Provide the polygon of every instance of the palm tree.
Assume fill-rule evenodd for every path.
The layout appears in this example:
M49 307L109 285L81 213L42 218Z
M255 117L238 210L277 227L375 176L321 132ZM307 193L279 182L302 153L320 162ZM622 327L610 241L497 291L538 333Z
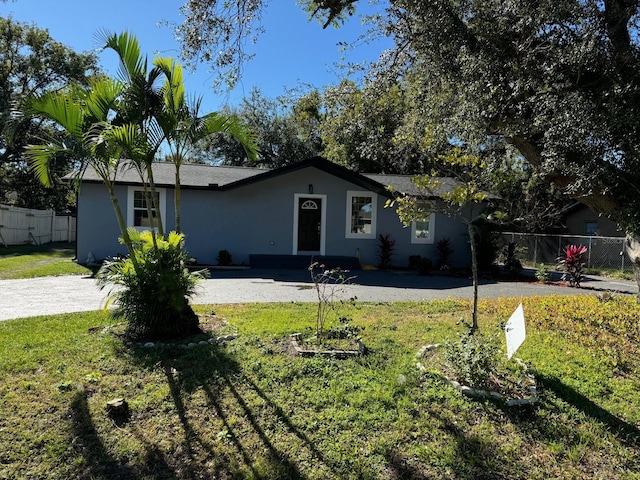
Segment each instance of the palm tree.
M123 167L121 150L116 142L110 141L114 132L111 128L110 121L118 107L119 99L122 93L122 85L110 77L102 76L91 81L87 89L74 86L66 91L48 92L40 96L31 98L26 105L25 112L54 122L68 134L64 140L55 137L45 144L26 146L25 155L36 177L46 186L51 186L49 167L52 160L58 155L68 155L76 160L78 167L75 173L76 181L82 178L87 168L93 168L107 187L124 243L131 254L132 244L122 210L115 192L115 186L117 175Z
M256 137L236 116L229 116L215 112L200 116L200 110L202 98L198 97L189 102L185 100L185 92L181 65L169 58L159 58L154 61L154 65L162 70L165 75L165 83L163 87L164 110L158 118L160 125L164 132L169 149L168 160L175 164L175 187L174 192L175 214L175 228L177 232L181 232L181 222L180 217L181 205L180 172L181 166L187 161L187 155L190 149L200 140L217 133L224 133L230 135L241 143L250 161L255 160L258 150Z
M114 50L121 61L118 72L119 81L123 84L121 107L113 121L113 138L136 167L143 182L145 197L151 200L147 202L148 214L152 229L156 228L159 235L164 236L163 221L157 199L152 165L165 138L165 133L158 123L158 119L164 107L162 90L156 85L161 81L163 71L157 67L148 70L148 58L142 55L137 38L127 31L117 34L102 30L97 36L105 49Z
M69 134L69 142L28 147L27 156L34 171L43 183L49 184L48 165L53 156L62 152L71 153L80 161L79 177L89 165L98 173L109 190L124 241L129 251L129 258L108 262L98 273L100 284L125 287L123 291L117 290L118 307L112 312L127 319L130 333L138 337L169 337L192 333L198 331L198 319L187 301L198 275L185 270L184 236L174 232L165 240L153 175L153 162L165 141L171 148L171 156L176 166L176 200L179 213L179 170L189 146L199 139L214 132L229 132L243 143L250 158L256 154L255 139L238 121L214 114L198 116L200 101L190 108L185 101L181 67L171 58L157 59L148 72L146 57L142 57L136 38L126 32L121 34L103 33L104 47L115 51L120 57L119 79L102 77L91 84L88 90L72 87L63 92L45 95L31 101L31 112L55 122ZM128 164L138 171L147 197L151 230L143 235L134 229L128 229L115 194L116 175ZM163 77L167 80L162 88L156 86ZM180 229L178 213L177 225Z

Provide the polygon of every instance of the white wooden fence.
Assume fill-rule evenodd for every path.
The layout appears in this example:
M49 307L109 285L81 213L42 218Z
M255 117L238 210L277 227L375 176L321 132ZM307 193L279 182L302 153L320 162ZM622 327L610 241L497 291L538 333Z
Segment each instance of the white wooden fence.
M0 204L0 246L28 244L41 244L55 242L74 242L76 237L76 218L71 216L57 216L53 210L37 210L22 208Z

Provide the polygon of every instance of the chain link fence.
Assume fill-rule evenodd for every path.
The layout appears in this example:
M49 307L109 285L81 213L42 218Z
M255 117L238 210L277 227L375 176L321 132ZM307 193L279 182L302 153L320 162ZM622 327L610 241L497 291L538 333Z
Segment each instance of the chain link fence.
M557 265L559 257L563 255L564 248L569 244L587 246L587 260L585 265L587 268L616 270L626 272L633 272L632 264L624 246L625 237L580 236L572 235L556 235L519 233L506 232L502 235L506 242L515 242L519 252L519 258L525 262L536 266L540 264Z

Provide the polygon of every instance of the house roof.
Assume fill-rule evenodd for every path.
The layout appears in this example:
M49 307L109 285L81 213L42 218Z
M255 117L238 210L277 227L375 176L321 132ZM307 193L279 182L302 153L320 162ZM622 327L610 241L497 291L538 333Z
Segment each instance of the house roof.
M215 166L200 164L184 164L180 170L180 183L183 188L217 188L231 184L249 177L258 175L268 171L264 169L240 167ZM172 187L175 182L175 167L173 163L165 162L158 162L153 164L154 180L158 187ZM137 185L142 183L138 173L131 165L125 163L117 174L117 183L133 185ZM102 180L93 169L88 168L83 177L82 181L92 183L102 183Z
M408 195L418 196L422 194L415 184L411 180L414 175L400 175L378 174L363 174L368 178L376 182L385 186L389 185L393 186L396 191L403 194ZM438 187L434 190L433 195L434 197L438 197L445 193L450 192L461 183L452 178L444 177L435 177L434 181L439 182Z
M361 174L320 157L312 158L274 169L247 167L216 166L201 164L184 164L180 170L180 182L183 189L228 190L259 182L309 167L313 167L343 179L370 191L390 197L392 195L385 189L390 184L398 193L412 195L421 195L411 179L413 175ZM175 182L175 166L168 162L156 162L153 166L155 184L159 187L172 187ZM142 183L136 170L125 164L117 177L117 183L129 185L138 185ZM441 183L434 196L438 196L453 189L459 182L451 178L439 178ZM85 173L82 182L101 183L103 182L94 170L89 168Z

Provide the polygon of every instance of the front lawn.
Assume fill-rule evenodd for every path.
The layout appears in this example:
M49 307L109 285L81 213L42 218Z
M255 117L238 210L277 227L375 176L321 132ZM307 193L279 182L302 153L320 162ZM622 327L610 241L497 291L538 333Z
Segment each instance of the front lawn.
M469 317L470 302L457 300L345 305L340 312L363 330L362 336L370 351L366 356L342 360L292 357L287 346L289 333L309 333L315 311L315 304L260 304L199 307L198 311L226 319L225 332L237 332L239 338L220 345L197 345L193 347L124 345L106 313L96 312L0 322L0 478L216 478L395 479L422 478L455 479L638 479L640 470L640 419L639 324L640 308L631 297L599 300L592 296L530 298L524 301L529 336L517 354L534 369L539 379L540 401L535 407L512 408L490 401L471 401L449 386L436 370L417 371L415 354L422 345L455 337L460 317ZM504 299L480 302L481 331L498 334L519 300ZM131 413L129 419L111 419L106 412L106 402L119 396L127 399Z
M93 272L89 269L77 264L73 259L75 252L75 244L69 243L50 243L52 244L13 246L6 248L0 246L0 279L32 278L46 276L82 274L90 276Z

